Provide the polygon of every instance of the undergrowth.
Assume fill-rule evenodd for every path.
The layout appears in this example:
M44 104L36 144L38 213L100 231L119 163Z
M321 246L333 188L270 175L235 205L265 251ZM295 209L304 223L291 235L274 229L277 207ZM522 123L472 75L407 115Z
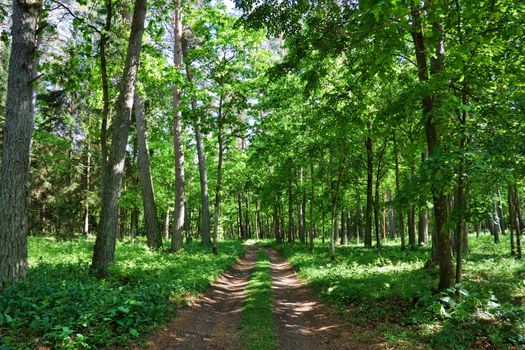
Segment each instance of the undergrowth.
M500 244L494 244L491 236L472 237L470 239L470 251L464 263L464 283L444 292L436 292L438 276L436 268L430 268L425 265L429 258L429 249L421 248L414 251L400 252L399 242L388 243L379 250L353 245L337 248L337 260L332 262L327 247L317 246L312 254L305 246L282 244L274 245L298 270L301 277L317 288L323 298L339 306L348 315L349 322L361 327L368 325L368 331L359 335L365 337L383 337L391 346L404 348L463 349L494 348L499 349L525 349L525 264L509 255L509 237L505 236Z
M123 345L165 322L173 313L177 307L181 306L190 298L205 291L215 277L231 266L244 250L240 241L220 242L218 256L210 254L209 249L197 243L186 245L183 251L173 254L151 251L143 244L119 244L117 248L117 262L111 267L109 276L99 280L89 272L93 241L80 240L60 242L50 238L30 237L29 244L30 267L27 278L10 285L0 293L0 349L31 349L43 344L54 349L98 349L116 345Z
M277 348L275 337L275 327L273 323L272 308L273 310L273 299L271 285L271 270L268 254L259 248L256 269L249 282L246 290L247 294L245 301L245 308L242 315L242 320L241 337L244 343L246 350L272 350Z

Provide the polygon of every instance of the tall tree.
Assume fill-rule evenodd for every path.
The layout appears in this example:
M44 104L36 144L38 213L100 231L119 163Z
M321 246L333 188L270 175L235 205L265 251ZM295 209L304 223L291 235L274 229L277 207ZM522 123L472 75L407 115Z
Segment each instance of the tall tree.
M108 266L115 261L115 254L116 236L118 224L118 210L125 164L126 148L128 141L129 128L132 112L136 78L139 64L147 5L147 0L135 0L133 16L127 50L125 64L120 83L120 90L117 101L115 118L112 124L113 133L110 151L108 159L103 170L100 223L95 244L92 262L92 267L97 273L106 274Z
M0 195L0 262L0 289L5 281L9 281L25 277L28 265L27 256L27 237L28 229L26 204L27 200L27 186L29 171L31 142L34 123L35 92L34 83L37 78L36 69L37 35L40 11L43 3L39 0L14 0L12 7L12 33L11 54L9 63L7 99L5 124L3 134L3 142Z
M173 89L173 106L174 110L173 123L173 137L174 151L175 173L175 200L174 223L174 230L171 242L171 251L176 252L182 248L183 240L183 233L185 218L184 177L184 157L183 146L182 123L181 100L182 88L176 84ZM182 28L183 4L180 0L174 0L173 26L174 34L174 67L177 72L181 72L182 62L182 48L183 32Z
M135 91L134 98L133 108L135 116L137 139L137 155L139 168L140 180L144 211L144 219L146 228L147 246L153 249L158 249L162 247L162 237L159 226L157 210L151 176L151 169L149 155L149 151L146 136L146 130L144 114L144 104L139 94Z

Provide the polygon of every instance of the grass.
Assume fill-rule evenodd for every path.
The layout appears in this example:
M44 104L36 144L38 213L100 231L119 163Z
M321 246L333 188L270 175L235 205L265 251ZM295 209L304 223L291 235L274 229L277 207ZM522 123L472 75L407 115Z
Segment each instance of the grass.
M245 300L245 308L242 315L241 339L242 337L246 350L272 350L277 348L275 337L275 329L272 312L273 306L273 299L271 287L271 272L269 258L267 254L259 248L256 269L247 287L247 296Z
M366 328L360 333L362 338L383 337L391 347L413 349L427 348L440 349L475 349L479 348L518 349L525 348L525 264L509 256L509 235L502 237L502 244L495 245L490 236L470 237L470 251L464 264L464 283L460 287L461 297L456 297L454 289L440 293L433 292L437 286L437 269L424 267L429 255L429 249L404 252L399 251L399 242L389 243L381 249L380 255L375 249L366 249L360 246L352 245L337 248L337 261L331 261L328 248L318 246L312 254L304 246L283 244L274 246L299 270L300 276L318 289L323 298L341 307L354 327Z
M98 349L115 345L123 345L162 324L181 306L189 299L204 291L218 275L230 267L245 250L239 241L220 242L218 256L210 254L209 249L197 243L186 245L182 252L175 254L152 252L143 244L119 244L117 248L117 263L113 265L107 278L97 279L88 272L93 244L92 240L57 241L51 238L30 237L29 244L30 269L26 279L8 286L0 295L0 349L31 349L43 344L55 349Z

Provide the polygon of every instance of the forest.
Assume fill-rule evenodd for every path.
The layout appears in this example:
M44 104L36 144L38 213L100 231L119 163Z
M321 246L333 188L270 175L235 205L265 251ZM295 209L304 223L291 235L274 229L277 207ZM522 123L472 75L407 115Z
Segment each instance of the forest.
M233 0L0 0L0 350L25 349L481 349L525 349L525 268L522 245L524 224L521 208L525 201L525 3L512 0Z

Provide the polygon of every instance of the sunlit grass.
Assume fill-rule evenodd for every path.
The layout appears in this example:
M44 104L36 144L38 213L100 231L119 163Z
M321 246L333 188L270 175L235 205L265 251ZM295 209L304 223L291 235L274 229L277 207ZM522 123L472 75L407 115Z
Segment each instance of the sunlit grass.
M241 337L244 343L246 350L271 350L277 348L275 337L275 329L272 312L273 308L273 299L271 287L271 269L268 255L263 250L259 249L256 269L247 287L247 296L245 300L245 308L242 315L242 322Z
M27 278L8 287L0 295L0 326L1 344L13 349L24 349L36 341L60 349L95 349L116 344L122 344L163 323L187 300L205 291L213 279L231 266L244 250L240 241L219 242L219 255L212 255L209 248L197 243L186 245L182 252L175 254L150 251L144 244L119 243L117 247L117 262L111 267L109 277L100 280L90 274L89 267L94 240L58 241L51 238L31 237L29 243L30 269Z
M463 293L459 299L454 291L437 293L437 269L425 267L430 255L429 248L421 248L414 251L400 252L399 242L388 242L379 251L375 248L367 249L355 244L337 248L337 261L331 261L327 245L321 246L319 241L312 255L305 246L282 244L276 246L299 271L300 276L318 289L323 298L337 305L349 315L349 321L358 326L369 324L378 325L367 329L376 336L384 337L391 345L406 348L466 349L489 345L499 349L525 347L525 312L524 303L525 277L525 263L510 256L509 236L503 236L501 244L495 245L491 236L483 235L478 238L470 235L469 252L464 263L464 281L461 287Z

